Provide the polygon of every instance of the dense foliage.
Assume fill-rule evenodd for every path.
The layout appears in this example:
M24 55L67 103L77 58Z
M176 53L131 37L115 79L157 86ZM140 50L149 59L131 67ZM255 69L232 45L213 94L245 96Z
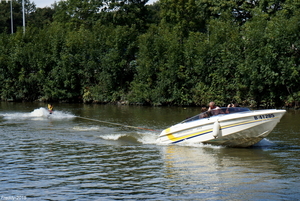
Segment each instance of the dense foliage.
M55 4L50 8L36 8L34 4L27 0L26 5L27 28L24 34L22 28L21 0L13 2L14 10L15 33L10 35L10 12L8 3L0 2L0 95L2 100L51 101L118 102L158 105L204 105L213 100L222 106L232 101L250 105L279 106L286 104L297 104L300 100L300 2L290 0L255 0L251 1L229 0L161 0L151 5L147 5L147 0L66 0Z

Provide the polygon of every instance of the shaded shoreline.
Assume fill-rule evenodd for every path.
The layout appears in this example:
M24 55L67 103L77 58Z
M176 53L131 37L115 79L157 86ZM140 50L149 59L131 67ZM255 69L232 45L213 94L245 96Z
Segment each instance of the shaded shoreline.
M56 103L75 104L95 105L111 105L134 106L153 107L208 107L208 105L196 105L194 104L190 105L186 105L166 104L158 104L158 105L146 103L131 103L127 101L104 102L94 101L95 102L89 101L91 102L77 101L23 101L15 101L11 100L3 101L5 100L0 100L0 102L15 103L25 103L23 102L30 103ZM281 109L290 109L299 110L300 106L290 104L288 105L283 105L278 107L272 106L261 105L258 107L253 105L249 105L239 104L239 107L245 107L253 109L274 109L272 108ZM227 105L228 104L220 105L216 104L220 107L226 107Z

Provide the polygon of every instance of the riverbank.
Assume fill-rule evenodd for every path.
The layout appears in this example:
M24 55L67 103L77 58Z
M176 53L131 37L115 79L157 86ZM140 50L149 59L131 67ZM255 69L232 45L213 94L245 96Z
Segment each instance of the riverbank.
M121 101L107 102L91 101L87 102L83 101L38 101L40 100L34 101L18 101L8 100L6 101L2 101L0 102L15 103L27 103L42 103L40 104L55 103L77 104L94 105L118 105L129 106L133 106L162 107L171 107L169 106L176 107L208 107L208 103L207 105L195 105L197 104L190 105L186 105L166 104L154 104L152 105L148 103L132 103L128 101ZM257 107L257 105L252 103L253 104L238 104L240 108L241 107L246 107L256 109L274 109L272 108L281 109L290 109L299 110L300 108L299 104L292 103L283 105L278 107L262 103L262 104ZM220 107L227 107L228 104L217 104Z

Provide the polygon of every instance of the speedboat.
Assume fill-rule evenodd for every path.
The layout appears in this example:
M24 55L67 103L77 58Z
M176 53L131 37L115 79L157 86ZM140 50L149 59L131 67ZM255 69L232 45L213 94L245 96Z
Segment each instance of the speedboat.
M249 108L237 107L231 107L227 108L220 108L205 112L185 120L162 131L157 140L158 143L166 144L189 143L199 143L217 145L232 147L248 147L257 143L269 135L286 111L284 110L271 109L263 110L250 110Z

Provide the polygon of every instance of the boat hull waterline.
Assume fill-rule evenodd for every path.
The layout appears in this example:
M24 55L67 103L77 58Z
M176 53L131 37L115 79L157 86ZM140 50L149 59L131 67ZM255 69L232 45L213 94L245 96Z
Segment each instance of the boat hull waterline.
M286 111L273 109L269 110L257 110L253 111L240 109L241 112L237 112L226 114L226 108L222 108L222 114L201 118L195 120L185 121L175 125L162 131L158 139L158 143L166 144L187 143L200 143L233 147L248 147L257 143L270 134Z

